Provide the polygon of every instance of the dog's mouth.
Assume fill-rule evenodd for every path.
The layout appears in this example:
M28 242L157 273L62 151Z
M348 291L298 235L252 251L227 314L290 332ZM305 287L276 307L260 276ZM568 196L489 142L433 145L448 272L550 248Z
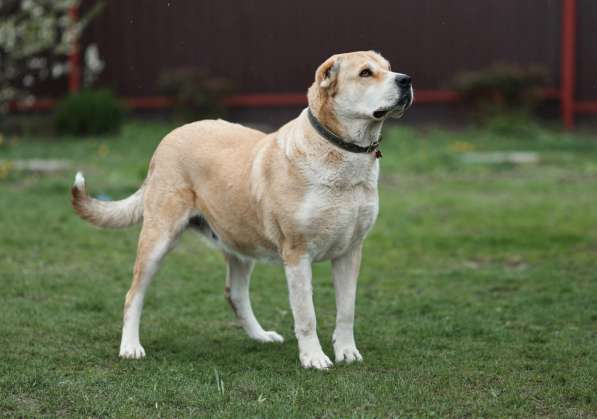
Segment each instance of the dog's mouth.
M372 113L375 119L382 119L386 117L389 113L395 114L399 117L403 115L405 111L409 108L412 102L412 97L410 93L401 96L397 102L392 106L380 108Z
M385 117L392 109L393 108L382 108L384 109L380 109L374 112L373 113L373 117L376 119L381 119Z

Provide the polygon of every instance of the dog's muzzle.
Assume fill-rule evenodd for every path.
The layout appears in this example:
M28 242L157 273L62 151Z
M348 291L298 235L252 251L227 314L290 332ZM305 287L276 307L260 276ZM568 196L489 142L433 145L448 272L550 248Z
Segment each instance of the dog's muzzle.
M373 113L373 117L377 119L381 119L390 114L400 117L413 103L413 93L410 76L403 76L406 78L401 78L400 85L398 79L402 76L398 76L396 80L399 87L399 96L397 101L391 106L378 109Z

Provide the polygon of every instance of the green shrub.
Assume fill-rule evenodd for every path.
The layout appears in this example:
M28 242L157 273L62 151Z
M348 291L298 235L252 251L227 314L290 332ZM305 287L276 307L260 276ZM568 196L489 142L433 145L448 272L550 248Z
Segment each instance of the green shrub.
M199 68L177 68L170 69L162 73L159 82L160 89L165 94L173 97L175 101L176 110L178 117L184 120L189 120L207 118L222 117L226 111L224 100L226 96L231 94L233 87L232 83L227 79L210 75L205 69Z
M55 116L55 122L56 128L60 133L76 135L101 134L118 131L122 124L124 116L124 108L117 98L108 90L83 90L83 91L69 95L58 104Z
M463 73L456 77L454 85L464 102L472 105L477 117L483 122L503 113L526 114L530 116L533 110L542 98L541 93L541 88L547 80L546 71L540 67L530 67L526 68L504 64L500 64L480 71Z

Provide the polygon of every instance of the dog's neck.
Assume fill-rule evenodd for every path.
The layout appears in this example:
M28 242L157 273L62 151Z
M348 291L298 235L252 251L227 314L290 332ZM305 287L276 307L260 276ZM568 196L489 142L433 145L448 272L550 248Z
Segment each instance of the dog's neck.
M339 117L338 119L343 121L339 123L345 133L343 137L345 141L353 143L363 147L367 147L380 141L383 121L367 119L347 118Z
M324 127L341 138L346 142L355 144L362 147L368 147L372 144L379 142L383 124L383 120L374 120L366 118L355 118L347 115L337 114L331 110L331 107L327 106L330 102L324 103L317 102L315 103L309 103L309 108L313 114Z
M310 106L309 108L314 116L324 128L333 133L347 143L355 144L361 147L368 147L379 142L381 135L381 130L383 126L383 121L379 121L362 118L351 118L339 117L334 114L328 114L319 109L319 111L315 110Z

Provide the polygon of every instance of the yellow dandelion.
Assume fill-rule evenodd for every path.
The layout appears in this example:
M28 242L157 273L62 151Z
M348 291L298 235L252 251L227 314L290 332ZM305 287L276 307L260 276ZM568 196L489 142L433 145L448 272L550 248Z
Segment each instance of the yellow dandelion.
M12 169L13 165L11 161L0 161L0 179L4 179L8 176Z
M462 153L471 151L475 149L475 145L471 143L462 141L459 141L452 143L448 146L451 151Z
M98 156L101 157L106 157L110 152L108 145L105 143L101 143L97 151Z

